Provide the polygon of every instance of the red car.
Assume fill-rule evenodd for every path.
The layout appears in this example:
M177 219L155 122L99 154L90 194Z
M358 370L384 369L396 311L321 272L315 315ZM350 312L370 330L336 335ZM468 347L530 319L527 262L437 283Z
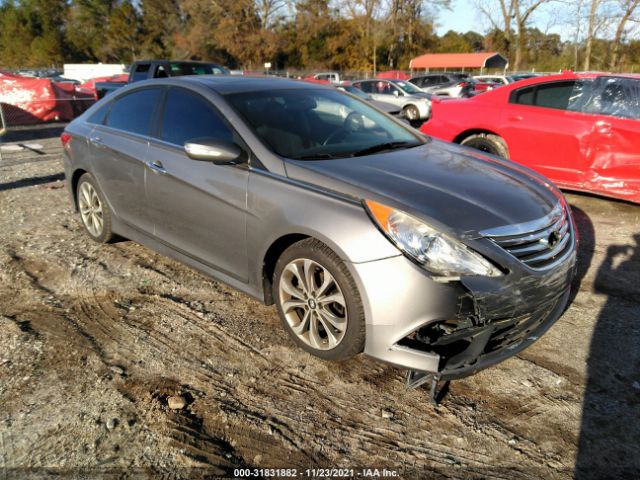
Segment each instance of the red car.
M566 72L556 75L533 78L507 85L471 98L432 102L432 118L421 126L421 130L432 136L471 147L521 163L539 172L566 189L587 191L640 203L640 75Z
M502 85L495 82L487 81L481 81L475 80L473 85L474 89L474 91L476 94L485 92L490 91L501 86Z

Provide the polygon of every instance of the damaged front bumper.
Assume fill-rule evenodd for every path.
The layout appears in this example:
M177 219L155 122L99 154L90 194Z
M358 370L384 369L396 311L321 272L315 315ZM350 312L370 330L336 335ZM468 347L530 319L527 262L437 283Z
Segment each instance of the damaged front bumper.
M497 363L523 350L543 335L563 313L569 301L571 284L576 270L576 239L572 230L571 241L561 259L547 270L530 269L516 258L505 255L509 273L501 277L463 277L458 280L442 283L430 278L422 269L403 257L398 257L354 266L366 292L367 328L365 354L388 363L417 372L429 373L441 380L449 380L468 376Z

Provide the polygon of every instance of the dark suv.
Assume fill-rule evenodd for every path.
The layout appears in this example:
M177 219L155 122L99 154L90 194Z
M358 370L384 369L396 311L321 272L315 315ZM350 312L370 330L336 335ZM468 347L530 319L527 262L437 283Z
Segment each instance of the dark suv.
M453 73L443 72L439 73L423 74L412 77L409 81L424 91L433 94L454 97L468 97L473 95L474 87L474 81L467 73Z

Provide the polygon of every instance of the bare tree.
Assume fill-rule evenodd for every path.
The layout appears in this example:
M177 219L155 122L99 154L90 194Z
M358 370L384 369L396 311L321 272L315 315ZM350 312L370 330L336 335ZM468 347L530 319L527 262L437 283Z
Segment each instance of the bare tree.
M271 26L278 14L283 14L285 9L290 3L286 0L256 0L255 6L260 20L261 29L265 30Z
M514 10L517 28L517 40L514 64L514 69L518 70L522 63L522 59L526 45L526 28L531 16L541 5L550 1L551 0L535 0L531 1L523 0L511 0L515 5Z
M617 68L620 58L620 51L625 30L625 28L629 21L633 19L637 8L640 3L640 0L620 0L620 11L621 15L618 20L613 42L613 46L610 61L610 67L612 70Z
M602 0L591 0L587 28L587 34L585 48L585 55L583 67L583 70L588 71L590 68L590 64L593 41L597 29L599 18L598 20L599 9L602 3Z
M555 0L497 0L476 0L476 7L487 17L493 27L502 31L505 39L505 45L510 53L513 41L513 32L512 28L514 23L516 28L517 38L515 49L515 57L512 69L517 70L521 67L526 43L526 28L533 15L541 6Z

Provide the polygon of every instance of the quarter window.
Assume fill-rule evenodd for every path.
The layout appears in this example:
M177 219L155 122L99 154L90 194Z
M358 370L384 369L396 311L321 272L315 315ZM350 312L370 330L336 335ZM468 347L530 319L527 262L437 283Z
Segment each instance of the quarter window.
M88 118L86 122L97 124L103 124L105 118L111 106L111 103L107 103L101 107Z
M157 88L146 88L125 95L115 100L107 118L106 125L115 128L129 132L144 135L149 135L154 112L159 102L161 93L161 89Z
M204 98L180 88L173 88L167 93L160 134L160 139L169 143L182 146L191 139L205 137L229 142L233 142L233 134L222 118Z
M514 91L511 95L510 103L525 105L533 105L534 97L534 87L529 87Z

